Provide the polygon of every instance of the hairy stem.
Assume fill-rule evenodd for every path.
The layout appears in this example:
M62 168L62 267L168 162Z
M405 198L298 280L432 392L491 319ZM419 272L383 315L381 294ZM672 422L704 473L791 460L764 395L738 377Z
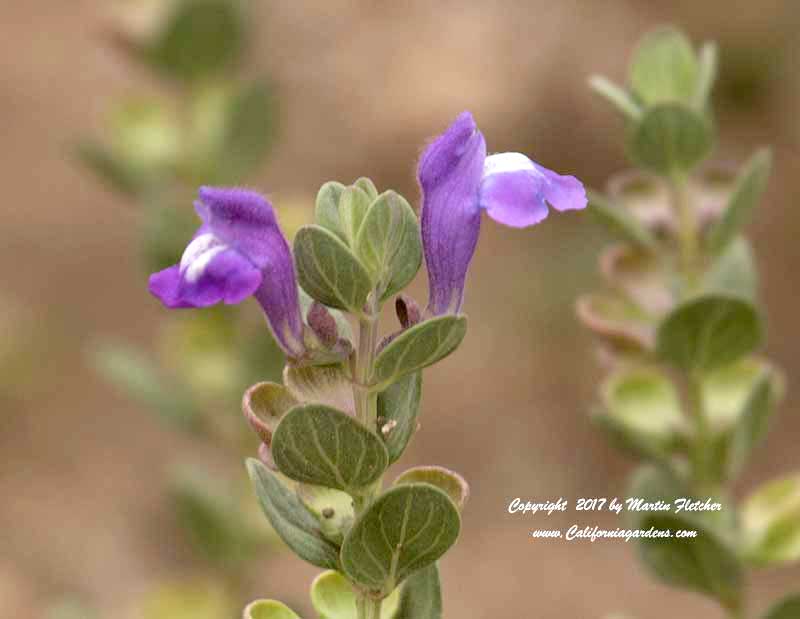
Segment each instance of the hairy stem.
M690 201L687 186L687 180L684 175L674 174L669 180L671 202L678 221L678 235L680 254L680 267L685 279L684 296L688 296L695 290L698 283L698 266L699 234L696 215Z
M357 355L355 362L353 390L357 419L373 432L377 432L377 393L371 390L369 385L372 375L378 340L378 308L376 302L368 301L366 315L359 318L359 337ZM382 602L368 597L356 589L357 602L356 607L358 619L379 619ZM380 478L364 495L354 497L354 508L356 516L365 510L382 488L382 482Z

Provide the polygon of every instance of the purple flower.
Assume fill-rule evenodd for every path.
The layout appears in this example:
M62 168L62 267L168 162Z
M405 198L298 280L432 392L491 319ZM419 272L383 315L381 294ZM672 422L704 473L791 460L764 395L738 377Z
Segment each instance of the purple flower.
M478 240L482 208L494 220L509 226L522 228L541 222L548 215L548 203L558 211L581 209L588 203L582 183L573 176L562 176L539 165L521 153L502 153L487 156L485 141L469 112L463 112L444 133L433 141L424 152L419 163L418 178L422 191L421 230L430 286L428 312L434 315L459 312L462 304L466 274Z
M217 303L236 304L253 295L262 307L271 329L280 346L290 358L300 358L305 351L302 319L292 255L288 244L279 227L272 207L266 199L256 192L240 189L201 187L195 208L203 223L183 253L180 263L152 275L149 282L150 292L170 308L185 308L206 307Z

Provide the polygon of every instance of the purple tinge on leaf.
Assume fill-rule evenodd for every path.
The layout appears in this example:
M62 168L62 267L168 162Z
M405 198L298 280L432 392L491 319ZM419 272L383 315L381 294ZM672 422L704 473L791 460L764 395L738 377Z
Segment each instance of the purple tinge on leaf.
M289 357L296 358L304 354L303 327L293 260L289 246L279 227L272 207L264 197L252 190L202 187L195 208L203 223L185 250L180 263L152 275L149 284L149 290L169 308L187 308L206 307L217 303L236 304L253 295L263 308L274 336Z
M422 192L421 229L430 287L428 310L433 315L459 312L462 304L466 274L479 237L481 208L495 221L513 227L525 227L538 223L547 217L549 205L560 211L584 208L588 201L581 181L571 176L562 176L539 165L521 153L504 153L487 156L485 141L470 113L464 111L444 133L433 141L424 152L419 163L418 178Z

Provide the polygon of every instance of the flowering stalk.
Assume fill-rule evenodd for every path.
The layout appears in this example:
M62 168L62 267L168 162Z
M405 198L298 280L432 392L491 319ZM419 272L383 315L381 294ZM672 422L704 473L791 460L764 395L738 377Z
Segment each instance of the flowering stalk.
M643 462L631 480L629 496L668 503L682 497L720 502L721 511L636 515L635 529L697 530L698 538L640 539L640 556L651 573L662 582L710 596L734 619L747 617L746 569L800 560L800 548L794 541L800 533L800 477L793 475L766 484L735 506L730 489L765 434L783 389L781 372L757 353L763 331L756 301L755 270L750 247L742 232L766 185L771 160L768 151L757 152L740 170L705 164L714 140L709 99L716 68L715 47L707 43L697 56L685 36L669 27L645 36L631 63L630 90L621 89L602 78L593 78L592 86L620 110L628 123L629 155L640 169L611 180L607 195L593 194L592 210L621 241L604 252L599 262L610 290L579 299L578 316L597 337L610 374L600 387L600 405L594 418L616 445ZM775 604L764 616L770 619L797 617L800 595L796 593Z
M318 192L315 223L299 229L290 252L269 202L254 191L202 188L196 209L203 222L178 264L151 276L150 291L170 308L203 307L219 302L237 303L251 295L260 303L271 331L288 357L282 383L258 383L245 392L242 411L261 441L257 459L248 460L248 469L264 512L279 536L301 558L325 570L312 584L312 603L322 619L440 619L442 607L437 562L459 537L461 511L468 496L468 486L459 474L439 466L415 467L404 472L386 489L383 482L386 469L401 457L418 424L423 369L452 354L466 335L466 317L461 313L467 272L477 242L482 209L499 222L522 228L546 218L549 204L558 210L581 209L587 204L581 182L549 171L517 152L487 156L485 142L471 115L466 112L422 154L418 172L422 195L421 225L409 203L394 191L379 193L370 179L362 178L349 186L329 181ZM245 619L292 619L298 616L279 601L261 599L246 608ZM423 314L414 300L401 293L418 272L424 253L430 286L427 310ZM380 339L379 318L382 304L394 296L400 328ZM349 323L358 323L358 338L354 345Z

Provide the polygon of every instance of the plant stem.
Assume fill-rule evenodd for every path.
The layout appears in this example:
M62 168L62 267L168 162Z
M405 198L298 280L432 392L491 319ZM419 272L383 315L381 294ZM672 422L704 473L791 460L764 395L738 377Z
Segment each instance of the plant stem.
M684 175L674 174L669 178L669 183L672 206L678 220L678 237L680 253L680 263L686 284L683 296L687 296L693 292L698 283L698 275L697 271L698 265L699 235L697 227L697 219L689 199L687 187L687 180Z
M370 384L378 341L378 307L374 301L368 301L367 306L367 313L359 318L359 334L358 347L355 365L353 391L357 419L371 431L377 432L377 393L370 389ZM379 619L382 601L371 598L356 589L356 607L358 619ZM362 496L354 497L354 508L356 517L365 510L382 488L382 480L380 479Z

